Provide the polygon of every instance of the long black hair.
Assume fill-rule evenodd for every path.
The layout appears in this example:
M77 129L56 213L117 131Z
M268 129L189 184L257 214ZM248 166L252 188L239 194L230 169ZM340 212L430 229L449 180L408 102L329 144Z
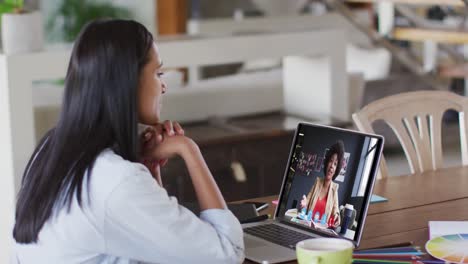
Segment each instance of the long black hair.
M56 207L60 208L65 206L69 209L75 194L80 207L82 205L82 189L85 176L90 177L95 158L106 148L111 148L119 155L128 161L137 161L139 149L137 130L138 119L137 108L137 93L140 73L145 64L149 61L153 38L150 32L143 26L135 21L121 20L97 20L84 27L74 44L65 80L65 91L60 116L55 128L51 129L38 144L25 169L16 207L16 221L12 235L18 243L33 243L37 242L39 232L44 224L52 215Z

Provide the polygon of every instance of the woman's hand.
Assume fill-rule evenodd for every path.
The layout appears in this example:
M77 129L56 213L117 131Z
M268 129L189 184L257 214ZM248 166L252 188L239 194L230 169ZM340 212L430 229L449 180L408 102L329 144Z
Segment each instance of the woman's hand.
M170 133L169 123L164 126L164 131L168 131L169 137L163 137L162 141L156 144L154 148L147 149L144 156L159 160L165 160L177 155L181 156L184 161L192 181L201 211L214 208L221 209L226 209L226 204L222 195L205 161L197 144L191 139L183 135L175 135L176 133ZM172 129L178 130L177 125L172 123Z
M140 141L141 143L141 149L142 163L148 168L155 179L161 184L160 167L166 165L169 159L155 159L151 154L155 147L159 144L163 142L165 138L178 135L184 135L184 131L179 123L166 120L164 123L149 127L142 133Z
M307 207L307 202L308 204L307 198L304 194L301 201L301 208L303 208Z
M333 227L336 228L338 227L340 223L339 224L340 220L340 215L341 214L337 213L334 215L333 222Z
M317 228L315 223L313 222L315 221L310 221L309 223L309 227L313 228Z
M181 126L178 122L173 122L166 120L165 122L157 124L153 126L146 129L142 135L143 144L142 145L142 156L147 156L147 153L150 153L156 146L162 142L165 138L178 135L184 135L185 133ZM163 159L157 161L160 166L165 166L169 160Z
M151 151L150 156L158 160L162 160L169 159L175 156L181 156L184 160L191 157L195 152L199 151L198 145L191 139L185 136L178 135L166 138Z

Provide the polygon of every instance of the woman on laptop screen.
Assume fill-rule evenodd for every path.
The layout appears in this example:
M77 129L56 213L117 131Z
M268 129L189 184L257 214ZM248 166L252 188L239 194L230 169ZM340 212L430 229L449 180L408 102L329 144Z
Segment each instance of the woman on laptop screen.
M344 145L342 141L338 141L330 147L324 159L324 178L317 177L314 184L308 194L303 196L300 204L303 217L307 218L311 218L316 222L320 221L327 223L328 226L335 227L340 226L340 216L338 202L338 190L339 186L337 183L333 182L339 174L341 170L343 157L344 157Z

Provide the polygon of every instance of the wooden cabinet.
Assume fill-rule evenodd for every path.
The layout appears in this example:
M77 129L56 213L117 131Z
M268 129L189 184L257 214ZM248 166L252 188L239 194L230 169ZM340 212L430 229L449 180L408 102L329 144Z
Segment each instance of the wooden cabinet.
M231 201L268 195L277 194L281 185L284 171L289 154L289 150L293 135L291 132L290 134L266 139L245 139L241 141L210 146L201 146L202 153L223 195L227 201ZM164 185L170 194L176 196L180 201L187 202L195 201L196 197L191 182L188 172L182 159L178 158L169 162L167 166L163 168L162 172Z

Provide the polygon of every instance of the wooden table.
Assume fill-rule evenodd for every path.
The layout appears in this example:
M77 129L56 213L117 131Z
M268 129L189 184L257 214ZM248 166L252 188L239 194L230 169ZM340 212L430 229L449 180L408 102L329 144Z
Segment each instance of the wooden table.
M369 210L360 247L362 249L389 245L411 241L423 248L429 236L428 227L428 221L453 221L468 220L468 167L455 167L419 174L404 176L391 177L377 181L373 193L389 198L389 202L371 204ZM275 207L271 202L277 196L271 196L254 199L254 201L270 202L270 208L262 213L274 214ZM244 263L251 263L249 260Z

